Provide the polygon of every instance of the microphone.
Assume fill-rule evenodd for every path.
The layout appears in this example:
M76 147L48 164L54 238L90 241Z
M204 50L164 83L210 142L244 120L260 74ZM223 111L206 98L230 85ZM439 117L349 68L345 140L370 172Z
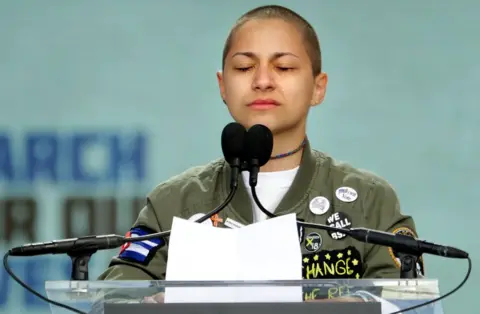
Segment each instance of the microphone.
M127 242L125 237L118 235L113 234L109 235L88 236L77 238L66 239L40 243L32 243L13 248L9 250L9 255L14 256L31 256L51 254L73 254L77 251L79 252L86 251L94 253L98 250L103 250L112 249L120 247ZM134 238L136 242L138 238Z
M221 142L222 149L224 157L227 162L231 167L232 175L231 173L230 189L234 189L238 184L238 177L241 170L242 163L243 159L245 140L246 134L246 129L242 125L238 123L232 122L227 125L224 129L222 133Z
M247 132L245 140L245 156L248 166L248 171L250 172L249 183L250 187L255 187L257 184L258 174L260 170L260 167L266 164L270 158L273 148L273 135L269 128L260 124L256 124L250 128Z
M270 158L273 148L273 135L269 128L260 124L256 124L250 128L247 132L245 140L245 157L247 165L247 169L250 173L249 180L249 184L252 192L252 196L259 209L266 215L271 218L276 217L275 215L264 208L258 198L255 187L256 188L260 167L266 164Z
M104 250L117 248L128 242L137 242L151 239L168 237L170 234L170 230L139 237L131 238L113 234L107 235L96 235L38 243L32 243L10 249L8 253L12 256L30 256L52 254L62 254L75 255L88 253L89 256L99 250ZM195 221L199 223L203 222L221 211L230 203L238 188L238 179L241 164L246 131L244 127L237 123L230 123L223 129L221 139L222 150L226 160L232 168L230 186L231 190L224 202L217 207L200 218Z
M230 192L224 202L214 209L202 217L196 220L196 222L201 223L223 210L232 200L238 188L238 178L241 171L246 133L246 129L239 123L231 122L223 130L221 140L222 150L225 159L231 168L230 188Z
M414 238L410 236L399 234L395 234L361 227L348 229L333 227L327 225L304 222L298 222L301 226L342 233L364 243L379 245L390 247L395 250L407 254L411 254L415 256L419 256L423 254L427 254L450 258L468 259L469 255L467 252L454 247L441 245Z

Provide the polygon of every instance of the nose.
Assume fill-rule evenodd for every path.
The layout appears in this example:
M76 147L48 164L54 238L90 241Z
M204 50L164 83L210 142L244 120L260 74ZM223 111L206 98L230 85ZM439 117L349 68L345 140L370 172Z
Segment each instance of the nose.
M274 88L275 87L275 83L272 74L271 70L268 66L264 65L266 66L258 66L256 69L252 84L252 88L255 90L262 91L270 90Z

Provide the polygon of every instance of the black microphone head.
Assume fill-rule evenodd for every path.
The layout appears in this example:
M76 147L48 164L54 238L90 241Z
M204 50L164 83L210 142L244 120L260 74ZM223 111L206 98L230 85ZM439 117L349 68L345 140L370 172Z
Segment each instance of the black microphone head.
M255 159L257 163L256 166L260 167L266 164L269 160L271 156L273 148L273 135L270 129L265 126L260 124L256 124L250 128L247 132L245 142L245 153L248 163Z
M246 134L246 129L239 123L231 122L223 129L221 137L221 145L225 160L231 165L234 163L239 165L241 161L244 151L245 140Z

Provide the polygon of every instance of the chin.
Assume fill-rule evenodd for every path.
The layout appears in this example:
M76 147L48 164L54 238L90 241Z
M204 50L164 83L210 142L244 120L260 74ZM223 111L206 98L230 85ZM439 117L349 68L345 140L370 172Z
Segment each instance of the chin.
M236 122L242 124L247 130L256 124L260 124L265 126L270 129L270 131L274 134L281 132L292 127L296 123L288 123L292 121L279 121L279 118L273 115L252 115L248 117L242 117L238 119L235 118Z
M247 129L247 130L253 126L258 124L266 126L272 133L276 133L281 126L278 122L274 121L270 121L267 119L254 119L254 120L247 122L249 123L243 124Z

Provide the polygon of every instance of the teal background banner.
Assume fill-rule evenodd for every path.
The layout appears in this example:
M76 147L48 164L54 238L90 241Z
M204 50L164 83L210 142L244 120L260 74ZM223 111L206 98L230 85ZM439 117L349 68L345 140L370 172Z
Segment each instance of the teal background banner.
M220 131L231 119L219 96L215 74L221 65L221 51L230 27L243 12L268 1L173 0L151 1L36 1L4 0L0 3L0 226L0 252L25 242L44 241L94 233L125 233L132 222L146 193L160 182L188 168L221 156ZM325 102L313 110L308 123L308 133L314 147L357 167L371 170L389 180L397 189L403 210L415 217L420 237L438 243L459 247L470 252L475 268L480 258L478 235L474 233L480 221L478 178L480 174L480 109L478 101L480 40L480 2L463 0L389 1L313 1L275 1L298 11L314 25L320 37L325 70L330 76ZM45 280L65 280L69 278L69 260L62 255L31 258L11 258L16 273L42 292ZM49 313L49 307L21 288L1 270L0 275L0 313ZM467 269L466 261L426 256L426 276L439 279L442 293L446 293L461 281ZM479 276L474 267L469 283L444 302L446 313L475 313ZM114 251L97 253L90 264L91 276L96 277L106 266Z

